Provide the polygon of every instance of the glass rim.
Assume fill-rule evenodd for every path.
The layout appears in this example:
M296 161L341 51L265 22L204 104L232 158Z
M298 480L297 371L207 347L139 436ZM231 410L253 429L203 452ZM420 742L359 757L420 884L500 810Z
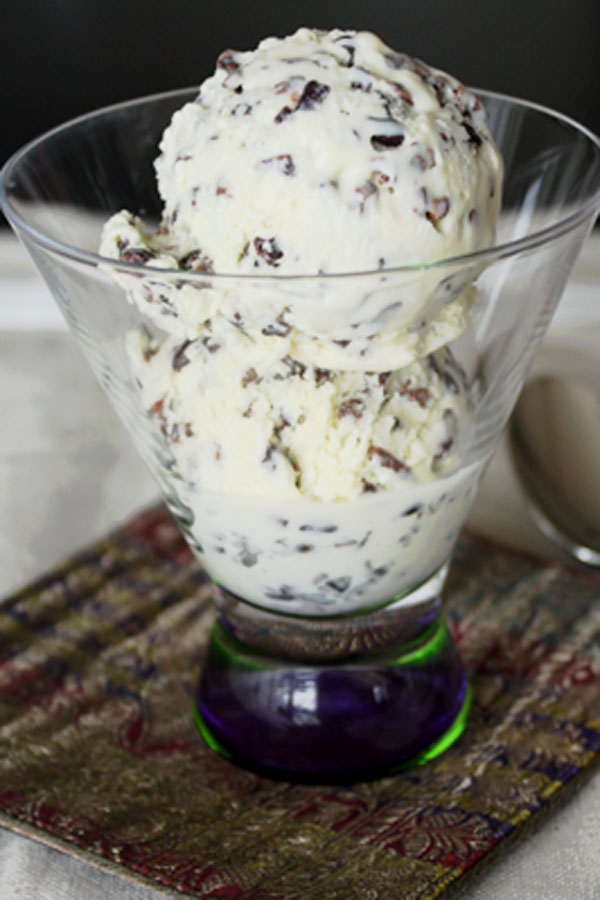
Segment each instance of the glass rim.
M0 208L17 233L23 233L34 243L55 254L95 267L108 267L126 271L143 272L191 282L214 280L237 280L256 283L261 281L276 282L324 280L406 274L484 262L491 259L505 258L538 247L570 231L600 208L600 178L597 188L580 207L555 223L525 236L468 253L387 268L338 272L290 274L262 273L193 272L122 261L57 240L30 224L16 211L10 200L8 186L14 170L29 152L49 139L86 121L142 104L181 96L197 94L198 86L175 89L143 96L101 107L66 121L34 138L10 156L0 171ZM589 129L571 117L538 103L497 92L469 87L479 98L496 100L539 113L569 128L587 139L598 155L598 170L600 174L600 138Z

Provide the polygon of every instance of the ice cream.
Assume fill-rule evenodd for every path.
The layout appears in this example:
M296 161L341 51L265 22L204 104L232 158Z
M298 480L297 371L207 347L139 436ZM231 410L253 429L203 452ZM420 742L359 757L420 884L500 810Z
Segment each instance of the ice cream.
M493 243L501 191L502 165L478 99L453 78L390 49L372 34L301 29L289 38L264 40L254 52L224 52L196 99L177 112L164 134L155 168L165 212L159 229L152 230L128 210L114 215L104 229L101 254L146 269L117 276L146 322L128 336L128 356L148 418L167 451L170 487L192 543L211 574L230 590L256 602L303 611L342 611L403 593L432 573L446 558L474 488L478 466L461 468L469 422L469 380L447 344L465 334L477 307L476 264L443 270L415 266L475 251Z

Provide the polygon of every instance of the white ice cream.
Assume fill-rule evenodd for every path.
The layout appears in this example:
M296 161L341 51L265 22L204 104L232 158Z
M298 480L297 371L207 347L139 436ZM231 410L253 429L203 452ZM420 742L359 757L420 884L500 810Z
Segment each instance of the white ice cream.
M106 224L100 252L124 263L145 264L144 272L123 270L117 276L147 323L128 337L128 354L142 403L169 457L168 485L185 512L188 535L211 575L232 591L269 606L329 612L377 602L408 590L443 564L471 497L479 470L460 468L469 422L468 383L447 344L466 333L477 305L477 264L452 269L414 266L475 251L493 243L501 193L502 163L477 98L453 78L388 48L371 33L300 31L288 38L264 40L254 52L224 52L196 100L177 111L163 137L155 167L165 211L159 231L150 231L132 212L119 212ZM305 542L289 535L304 528L312 533Z

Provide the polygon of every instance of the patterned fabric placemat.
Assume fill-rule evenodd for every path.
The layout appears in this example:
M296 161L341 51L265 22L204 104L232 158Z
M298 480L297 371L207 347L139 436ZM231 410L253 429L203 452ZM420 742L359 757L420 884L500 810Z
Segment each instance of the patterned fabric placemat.
M166 892L235 900L427 900L454 895L484 866L581 782L600 755L600 575L542 564L466 536L459 544L447 589L450 623L472 678L475 701L466 732L450 750L428 765L391 777L349 787L317 787L273 781L239 769L205 747L193 724L193 695L213 615L207 581L163 507L148 512L0 605L0 813L5 825Z

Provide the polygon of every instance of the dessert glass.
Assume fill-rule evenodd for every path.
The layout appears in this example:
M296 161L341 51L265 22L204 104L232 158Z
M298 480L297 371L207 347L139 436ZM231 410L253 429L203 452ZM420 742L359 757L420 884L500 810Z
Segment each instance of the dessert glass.
M195 720L209 745L239 763L271 774L302 780L348 780L380 774L433 758L451 744L464 728L470 701L468 682L445 621L441 593L452 550L484 470L513 407L533 355L555 309L576 256L593 223L599 202L600 150L596 137L565 117L522 101L480 91L506 167L503 203L496 246L470 255L384 271L298 277L207 275L106 259L97 254L102 226L114 211L125 208L158 225L161 210L152 164L162 132L175 111L196 92L178 91L126 103L84 116L41 137L16 154L3 169L1 186L3 210L45 279L88 360L164 494L164 498L213 583L217 613L195 701ZM312 310L332 307L330 334L321 337L325 350L348 344L345 299L362 310L361 336L367 340L381 339L390 320L381 310L408 308L407 335L422 331L422 303L434 314L475 285L470 318L448 344L468 383L469 418L461 430L460 465L425 484L408 483L397 490L369 490L355 499L329 503L234 495L201 490L178 465L173 446L180 439L143 400L130 351L132 336L148 335L161 343L160 314L147 315L134 298L142 291L167 316L171 299L184 292L193 301L196 292L235 292L248 308L299 309L308 334Z

